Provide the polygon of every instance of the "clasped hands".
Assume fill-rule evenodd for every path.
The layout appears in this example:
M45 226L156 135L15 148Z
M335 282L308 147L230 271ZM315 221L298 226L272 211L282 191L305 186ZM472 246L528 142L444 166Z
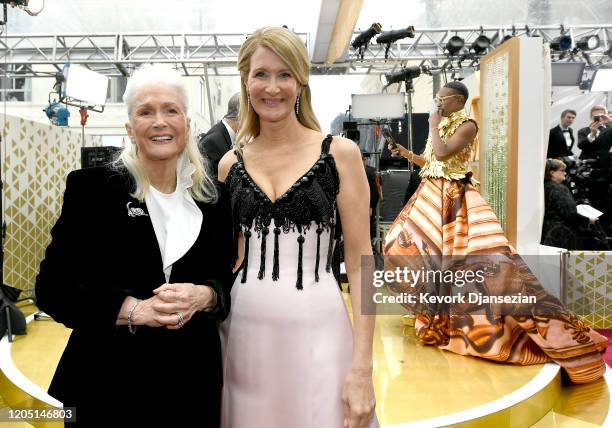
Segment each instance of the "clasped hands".
M210 310L216 306L216 294L212 288L208 286L197 285L190 283L167 283L153 290L154 296L140 302L134 311L133 316L133 324L137 326L142 325L153 327L164 327L168 329L178 329L185 325L193 316L196 312L204 310Z

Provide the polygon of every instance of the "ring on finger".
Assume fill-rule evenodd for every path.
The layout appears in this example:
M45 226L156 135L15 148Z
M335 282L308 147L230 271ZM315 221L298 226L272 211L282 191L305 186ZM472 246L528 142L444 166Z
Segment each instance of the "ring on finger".
M182 313L180 312L178 312L174 314L177 315L178 319L178 321L177 325L179 328L183 326L184 324L184 317Z

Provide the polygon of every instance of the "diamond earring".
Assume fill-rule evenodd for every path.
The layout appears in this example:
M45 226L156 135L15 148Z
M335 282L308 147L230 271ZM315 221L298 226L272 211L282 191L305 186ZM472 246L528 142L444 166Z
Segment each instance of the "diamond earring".
M296 116L299 116L300 104L300 96L298 95L297 97L295 106Z

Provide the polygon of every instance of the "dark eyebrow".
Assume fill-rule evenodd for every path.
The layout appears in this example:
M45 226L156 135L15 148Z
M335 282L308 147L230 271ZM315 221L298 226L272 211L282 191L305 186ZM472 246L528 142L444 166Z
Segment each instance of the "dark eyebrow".
M260 71L265 71L267 72L270 71L262 67L260 67L253 69L253 73ZM286 68L277 71L277 73L283 72L287 72L291 73L290 69Z

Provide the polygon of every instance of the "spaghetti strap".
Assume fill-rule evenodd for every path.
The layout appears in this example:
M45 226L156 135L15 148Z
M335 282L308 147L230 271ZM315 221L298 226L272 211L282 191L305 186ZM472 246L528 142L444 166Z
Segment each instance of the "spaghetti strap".
M322 142L321 150L321 154L323 155L327 155L329 152L330 146L333 139L333 136L330 134L328 134Z
M244 164L243 157L240 151L236 150L234 150L234 154L235 154L237 158L240 163Z

